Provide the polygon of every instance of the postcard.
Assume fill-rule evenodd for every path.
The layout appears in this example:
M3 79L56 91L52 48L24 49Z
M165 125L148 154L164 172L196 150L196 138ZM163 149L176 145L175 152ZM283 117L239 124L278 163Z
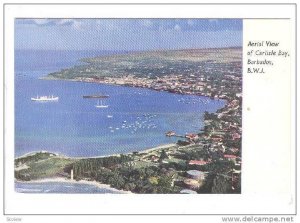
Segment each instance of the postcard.
M295 213L295 160L296 153L295 128L295 61L296 55L295 32L295 5L224 5L224 12L216 13L221 5L150 5L138 5L98 4L92 5L60 4L7 4L3 7L5 12L4 43L4 139L4 176L5 212L9 214L225 214L233 213L290 214ZM275 10L263 15L261 13L267 6ZM34 197L36 202L29 206L23 205ZM54 201L64 197L59 205L52 206ZM163 15L159 13L166 8L172 8ZM182 6L187 11L177 15ZM231 205L223 207L229 199ZM70 208L62 208L66 205L75 205ZM246 13L241 17L238 10ZM273 14L280 9L280 14Z

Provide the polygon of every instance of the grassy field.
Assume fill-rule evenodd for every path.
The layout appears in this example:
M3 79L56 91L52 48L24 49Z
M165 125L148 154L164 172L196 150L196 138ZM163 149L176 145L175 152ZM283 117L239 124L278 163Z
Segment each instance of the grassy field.
M66 158L60 157L58 157L54 156L56 157L51 157L46 159L42 159L37 161L29 161L25 163L27 167L27 168L16 171L20 176L30 176L30 180L45 178L53 177L57 175L58 173L62 173L65 167L70 164L74 163L74 160Z

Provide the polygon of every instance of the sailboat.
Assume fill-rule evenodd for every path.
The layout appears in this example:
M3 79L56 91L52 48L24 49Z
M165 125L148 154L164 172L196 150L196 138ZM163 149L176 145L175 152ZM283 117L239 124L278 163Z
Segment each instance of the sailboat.
M99 103L99 99L96 106L95 104L96 109L97 108L108 108L108 105L104 105L102 102L102 99L100 105Z

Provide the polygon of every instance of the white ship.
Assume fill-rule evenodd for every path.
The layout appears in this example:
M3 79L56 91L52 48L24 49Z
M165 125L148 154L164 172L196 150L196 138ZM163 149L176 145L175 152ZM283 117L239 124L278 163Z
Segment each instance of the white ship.
M108 108L108 105L106 105L102 104L102 100L100 104L99 103L99 99L97 105L94 106L97 108Z
M37 96L36 98L32 97L31 100L34 101L58 101L59 97L54 97L53 95L51 96L39 96L41 97Z

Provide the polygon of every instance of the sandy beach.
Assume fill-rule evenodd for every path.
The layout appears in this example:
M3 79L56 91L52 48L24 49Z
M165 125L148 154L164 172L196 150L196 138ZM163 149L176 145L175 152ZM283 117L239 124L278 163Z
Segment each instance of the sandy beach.
M124 153L119 153L107 155L98 156L86 157L72 157L66 156L62 154L58 154L58 156L71 159L79 159L96 158L102 158L116 156L124 155L128 155L133 153L133 150L132 152ZM178 145L175 143L171 143L169 144L165 144L161 145L151 148L147 149L147 147L145 150L137 151L140 153L148 153L156 150L167 149L169 148Z
M61 177L56 177L54 178L46 178L37 180L25 181L20 181L15 179L15 182L26 183L30 184L31 183L41 183L56 182L63 183L82 184L86 184L95 186L102 189L108 189L113 191L116 192L124 194L132 194L132 192L130 191L119 190L111 187L111 186L107 184L103 184L99 182L95 181L79 180L81 181L72 180Z
M156 150L167 149L171 147L173 147L177 145L176 143L172 143L168 144L160 145L159 146L152 148L146 149L138 152L141 153L146 153L151 152Z

